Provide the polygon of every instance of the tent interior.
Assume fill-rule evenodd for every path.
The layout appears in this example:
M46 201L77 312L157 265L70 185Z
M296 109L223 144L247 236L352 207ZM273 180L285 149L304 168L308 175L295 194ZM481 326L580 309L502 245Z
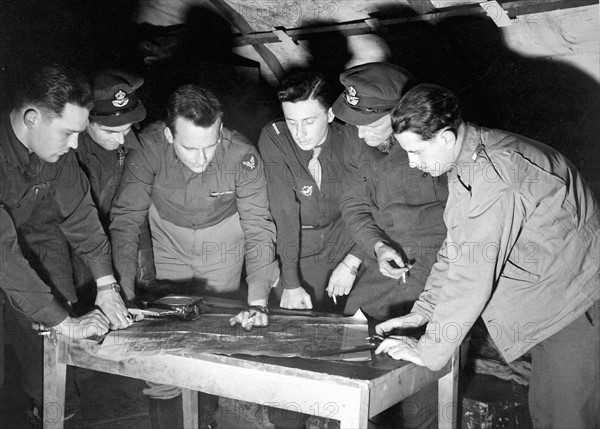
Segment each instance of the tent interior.
M0 100L3 108L9 107L10 93L24 72L47 63L69 64L88 74L104 69L117 68L136 72L146 80L140 92L148 113L143 125L162 118L166 97L183 83L195 83L213 90L225 104L225 126L239 130L255 143L262 127L269 121L282 116L275 92L282 79L293 70L309 68L323 72L340 93L343 89L338 79L340 72L353 65L376 61L390 62L408 69L418 82L434 82L450 88L460 99L466 119L480 125L510 131L550 144L569 158L580 170L600 198L600 120L600 8L597 0L476 1L472 0L20 0L2 0L0 11ZM505 379L516 380L524 374L513 368Z

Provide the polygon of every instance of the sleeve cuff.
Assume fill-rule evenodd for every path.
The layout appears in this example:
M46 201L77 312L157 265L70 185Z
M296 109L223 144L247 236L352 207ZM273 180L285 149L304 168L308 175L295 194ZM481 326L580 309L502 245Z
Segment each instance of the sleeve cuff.
M273 261L267 265L255 271L247 276L246 279L248 286L248 301L250 302L258 300L268 299L270 293L270 289L275 285L280 276L280 270L277 261Z
M96 281L96 285L98 286L102 286L107 285L112 283L116 283L116 280L113 274L110 275L104 276L97 279Z
M59 324L63 321L68 317L68 313L59 303L54 297L48 305L36 312L30 315L29 317L34 320L48 327L53 327Z
M301 286L300 281L298 275L298 271L296 267L282 267L281 272L281 287L284 289L295 289Z

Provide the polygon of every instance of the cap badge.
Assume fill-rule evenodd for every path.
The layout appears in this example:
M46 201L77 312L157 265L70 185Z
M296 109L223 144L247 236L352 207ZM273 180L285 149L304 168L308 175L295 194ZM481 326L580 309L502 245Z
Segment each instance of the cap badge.
M254 155L250 154L247 154L242 160L242 164L244 169L252 171L256 168L256 161Z
M357 92L353 86L349 86L347 89L345 97L347 103L352 106L355 106L359 103L360 99L357 95Z
M120 108L125 106L128 104L129 100L126 96L127 95L123 90L119 90L115 95L115 98L112 102L113 106Z
M309 186L303 186L301 189L302 194L307 197L312 195L313 190L313 186L311 185Z

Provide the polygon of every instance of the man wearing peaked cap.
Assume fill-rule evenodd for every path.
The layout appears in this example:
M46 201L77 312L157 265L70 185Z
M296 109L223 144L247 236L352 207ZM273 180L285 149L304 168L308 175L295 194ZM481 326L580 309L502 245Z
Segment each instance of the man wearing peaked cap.
M358 126L369 125L389 114L407 88L412 79L410 73L401 67L386 63L367 63L350 68L340 75L340 81L345 86L345 90L337 99L332 107L334 115L346 123Z
M110 70L101 72L96 74L93 80L94 96L94 105L90 115L90 120L97 124L100 124L106 127L116 127L141 122L146 117L146 111L141 101L135 91L142 86L144 82L143 78L139 76L116 70Z
M349 140L348 174L344 182L345 189L340 199L340 209L354 240L365 252L363 267L348 298L344 313L353 314L360 307L371 319L382 320L408 313L424 288L429 273L446 235L443 214L448 193L446 176L434 177L420 171L409 164L408 154L393 140L391 112L411 84L411 75L401 67L385 63L369 63L353 67L341 73L340 80L345 88L332 107L334 115L348 124L355 139ZM422 412L435 409L435 389L422 391L403 402L403 427L426 427L435 425L435 413ZM334 288L330 293L339 294Z
M86 131L79 136L78 146L76 153L80 166L90 181L92 198L98 210L101 221L107 233L110 221L110 208L117 189L121 181L126 156L130 151L142 149L134 130L139 122L145 120L146 110L136 91L143 85L144 79L137 75L118 70L105 70L95 74L91 80L94 93L94 101ZM154 271L151 244L147 221L140 234L140 248L138 252L139 266L137 280L143 284L147 283L154 279ZM88 283L90 278L89 272L83 263L74 264L75 276L80 284ZM134 299L134 291L127 287L123 287L123 296L128 300Z

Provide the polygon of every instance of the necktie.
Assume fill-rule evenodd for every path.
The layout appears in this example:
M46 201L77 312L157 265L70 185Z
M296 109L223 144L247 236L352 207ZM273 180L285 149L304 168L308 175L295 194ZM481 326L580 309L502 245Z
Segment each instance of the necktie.
M321 165L318 159L318 157L321 151L321 147L318 146L313 149L313 155L309 162L308 167L309 171L314 179L319 189L320 189L322 173Z

